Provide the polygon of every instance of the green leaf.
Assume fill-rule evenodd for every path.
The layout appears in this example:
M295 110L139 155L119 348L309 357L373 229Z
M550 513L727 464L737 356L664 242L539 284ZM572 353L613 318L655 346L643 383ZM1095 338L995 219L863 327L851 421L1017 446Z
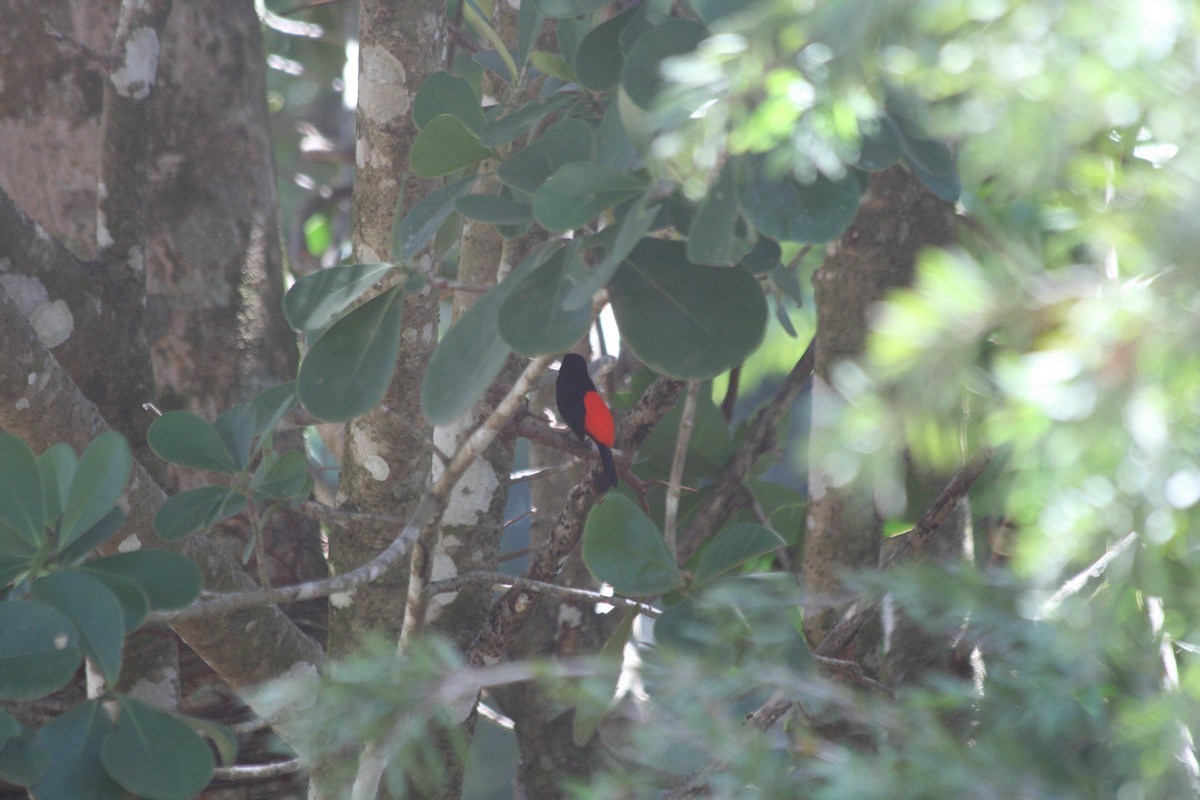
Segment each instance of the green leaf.
M256 415L250 403L238 403L225 410L212 424L213 429L218 434L229 453L233 455L235 465L240 472L248 467L251 451L254 443Z
M254 436L258 438L256 450L263 450L275 428L285 415L294 409L298 402L295 381L280 384L265 390L255 397L251 404L255 413Z
M155 514L154 525L156 534L165 541L176 541L197 530L208 528L242 511L246 502L244 496L226 487L214 486L187 490L168 498Z
M609 4L612 0L534 0L534 5L542 16L549 19L560 19L588 14Z
M41 800L77 800L82 797L91 800L125 800L129 795L109 777L100 760L101 744L114 727L100 700L93 699L85 702L42 727L36 738L36 744L51 754L51 767L32 788L33 795Z
M79 635L69 618L53 606L34 600L0 602L0 700L29 700L47 695L66 684L74 675L80 663Z
M296 499L305 488L309 478L307 457L302 451L294 450L286 453L272 464L261 477L252 484L252 489L270 498L285 501Z
M946 175L940 175L927 171L920 165L910 161L909 164L917 178L938 198L947 202L955 202L961 194L961 182L957 170L952 167L950 173Z
M897 163L902 155L901 135L895 123L885 114L877 119L865 122L861 127L860 155L856 165L861 169L869 171L880 171Z
M189 412L176 410L167 412L155 420L150 427L147 436L148 445L161 458L171 463L191 468L233 474L238 471L233 459L218 433L207 421Z
M533 194L557 169L571 162L590 160L594 146L594 136L591 126L579 119L568 119L554 124L528 146L516 152L497 169L497 176L509 187Z
M560 54L569 62L573 62L580 43L592 27L592 15L561 19L554 25L554 36Z
M544 263L522 280L501 306L498 316L498 330L505 343L517 353L529 357L533 357L567 350L586 335L591 323L591 309L587 306L571 311L562 310L562 295L565 286L564 279L570 260L578 258L579 242L575 241L560 249Z
M530 63L539 71L546 75L559 78L565 82L576 82L575 74L570 64L559 54L540 51L534 51L530 57Z
M91 576L103 583L116 598L121 608L123 624L126 634L135 630L145 621L150 609L149 600L144 590L135 580L113 573L97 570L88 572Z
M386 263L358 264L330 267L302 277L288 290L283 302L284 315L292 328L299 331L317 331L327 327L359 298L368 291L395 267Z
M686 19L671 18L651 28L639 37L628 54L621 71L621 84L632 101L643 110L652 108L665 79L662 74L662 62L670 57L694 51L699 43L708 36L708 29L702 24Z
M530 52L543 27L544 20L538 12L534 3L520 3L518 11L518 49L517 58L523 66L526 62Z
M59 547L64 548L111 513L123 492L132 469L132 457L125 439L115 432L105 432L96 437L88 446L79 461L64 508L59 530Z
M503 116L494 116L486 123L480 138L481 144L488 147L495 147L509 142L525 133L547 116L573 101L570 95L557 95L544 100L534 101L520 105Z
M567 275L568 287L562 298L562 308L569 310L589 308L594 294L606 286L622 263L651 229L661 207L660 203L651 204L653 192L646 192L630 206L618 224L617 233L604 257L590 270L577 278Z
M110 687L115 685L119 677L122 661L122 646L125 632L123 612L118 600L105 584L83 571L69 570L47 574L33 582L31 589L34 598L55 607L70 619L78 630L80 646L84 654L101 673Z
M456 208L465 218L493 225L532 223L532 207L528 204L520 202L512 198L496 194L469 194L459 198L456 202Z
M41 477L37 460L23 441L8 433L0 431L0 522L8 526L27 543L36 549L45 539L45 521Z
M514 77L503 55L495 50L484 50L474 54L471 60L493 74L510 87L514 85Z
M126 789L153 800L189 800L206 787L211 779L214 766L213 758L205 742L186 725L174 717L130 697L118 696L120 711L115 729L104 739L100 749L101 761L110 777Z
M772 530L752 523L741 523L727 527L703 548L692 583L692 588L698 587L741 566L747 562L785 546L786 542Z
M31 729L18 723L6 712L0 711L0 716L11 722L13 732L3 737L3 744L0 744L0 779L16 785L28 787L37 782L45 773L51 762L51 754L37 742L37 733Z
M518 74L518 69L514 60L505 43L490 23L489 16L482 11L474 0L463 0L462 7L465 20L480 33L495 50L510 78L510 86Z
M689 596L679 603L665 610L654 623L655 643L665 652L679 652L701 659L707 664L719 669L731 666L735 661L734 640L719 635L718 630L712 619L711 611L703 606L695 596Z
M214 744L223 766L230 766L236 764L238 749L237 737L229 727L206 719L179 714L177 718L198 733L208 738Z
M471 176L431 191L419 201L405 214L401 214L403 197L398 205L392 233L392 257L408 264L436 235L438 231L454 211L454 205L457 198L465 193L478 181L480 176Z
M319 419L328 422L342 422L367 412L382 400L391 381L399 349L403 297L403 286L395 286L357 307L329 328L312 346L301 363L297 378L297 395L307 410Z
M768 312L767 303L757 281L742 267L715 268L688 264L682 243L645 238L622 265L608 287L623 341L652 369L661 374L686 380L706 380L745 360L763 339Z
M605 92L615 87L619 81L624 58L620 45L621 34L626 25L639 13L641 5L629 9L593 28L580 43L574 56L574 70L580 85L592 92Z
M684 580L658 529L632 501L622 495L610 493L590 512L585 526L583 544L583 559L589 571L597 580L611 584L619 595L643 597L662 594L683 585Z
M603 117L596 134L597 142L597 153L596 162L619 172L628 172L638 166L641 160L641 156L631 140L622 119L619 104L615 102L610 104Z
M770 272L771 281L785 296L798 306L803 306L804 300L803 291L794 273L780 264Z
M836 182L820 175L812 184L802 184L789 174L771 178L765 173L763 159L755 159L753 174L745 184L738 188L743 212L756 228L777 241L791 241L814 244L830 241L843 233L856 216L863 187L853 172Z
M431 120L414 140L410 152L410 163L413 173L420 177L430 178L441 177L494 156L493 152L480 144L479 138L456 118L447 114L442 114Z
M78 462L75 451L66 443L59 443L47 449L38 459L38 468L40 473L44 505L44 519L49 526L54 527L62 514L65 501L68 496Z
M598 164L586 162L572 162L556 170L533 195L534 219L545 229L555 232L567 232L590 222L605 210L637 195L647 187L645 181Z
M421 387L421 406L426 418L436 425L447 425L466 413L497 377L511 351L499 334L498 325L499 310L515 287L531 272L553 255L556 244L533 252L505 279L476 302L443 336L430 359Z
M127 553L122 553L87 562L82 568L90 572L114 575L134 581L144 591L153 610L172 610L186 607L199 595L203 579L198 567L188 558L180 554L160 549L144 549Z
M714 266L723 266L737 262L746 254L745 243L735 237L739 216L734 177L734 165L732 161L727 161L717 179L699 205L689 231L686 250L688 259L693 263Z
M452 116L461 122L468 130L477 135L482 131L484 120L480 99L469 81L464 78L453 76L443 70L432 74L422 83L413 100L412 109L412 120L418 128L425 128L435 117L445 114Z

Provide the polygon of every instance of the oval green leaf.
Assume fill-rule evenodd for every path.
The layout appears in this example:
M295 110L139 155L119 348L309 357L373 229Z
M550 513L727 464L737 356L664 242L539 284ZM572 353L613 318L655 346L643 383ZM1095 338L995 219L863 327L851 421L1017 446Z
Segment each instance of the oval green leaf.
M302 451L293 450L287 452L273 463L260 478L256 475L256 480L251 487L254 491L272 499L284 501L296 499L298 494L305 488L309 478L307 457Z
M22 440L8 433L0 431L0 521L7 525L27 543L36 548L45 540L44 501L42 492L41 477L37 460Z
M534 219L546 230L562 233L573 230L593 220L605 210L637 195L647 187L645 181L598 164L587 162L572 162L561 167L543 183L533 196Z
M109 686L115 686L119 676L122 662L122 646L125 633L124 616L121 606L112 591L102 582L83 571L69 570L48 574L34 581L31 588L33 597L58 609L73 622L79 633L79 642L84 655L103 675Z
M507 186L533 194L557 169L571 162L591 160L594 146L594 136L591 126L579 119L568 119L554 124L528 146L516 152L498 168L497 175Z
M132 469L132 457L125 439L115 432L105 432L96 437L88 446L79 461L65 504L59 531L59 547L65 547L102 520L113 510L127 483Z
M510 197L492 194L470 194L457 198L455 208L465 218L493 225L517 225L533 222L532 207L528 204L522 203Z
M392 231L392 257L406 263L411 262L412 258L433 239L446 221L454 211L456 199L467 191L479 180L479 176L471 176L431 191L419 201L406 213L402 214L403 196L398 204Z
M244 496L225 487L215 486L187 490L168 498L156 513L153 525L157 535L165 541L176 541L197 530L208 528L242 511L246 505Z
M577 277L567 275L567 289L562 298L562 308L571 310L589 307L595 293L606 286L621 264L651 229L661 207L660 203L650 204L653 194L647 191L628 208L618 224L616 235L603 258L588 271Z
M856 216L864 187L852 172L836 182L820 175L812 184L802 184L789 174L770 176L765 173L763 159L754 159L753 175L739 189L739 197L744 214L761 231L775 240L815 244L827 242L843 233Z
M650 110L665 80L661 71L662 62L667 58L694 51L697 45L708 36L708 29L698 22L672 17L641 34L629 52L621 71L621 84L632 101L641 108Z
M38 465L43 493L44 519L47 525L54 526L60 517L73 480L78 461L75 451L66 443L59 443L49 448L38 457Z
M749 523L740 523L725 528L707 544L701 553L691 587L698 587L745 564L750 561L786 545L785 541L775 532L760 525Z
M635 503L622 495L609 493L590 513L585 526L583 542L583 559L590 573L598 580L610 584L618 594L636 597L660 595L683 585L684 579L663 539L662 533Z
M19 786L27 787L38 781L45 773L51 763L51 753L37 743L37 735L35 731L18 723L6 712L0 712L0 719L6 719L5 731L9 730L7 723L11 723L11 733L0 737L0 779Z
M357 264L329 267L302 277L290 288L284 298L283 307L285 317L293 329L300 331L322 330L327 327L359 298L395 267L391 264L377 263L373 264Z
M89 573L108 588L116 598L121 608L123 624L126 633L136 630L144 621L150 610L150 605L146 593L137 582L118 574L96 570Z
M328 329L314 344L301 363L297 378L297 394L302 404L317 418L327 422L342 422L367 412L383 399L394 371L400 343L401 317L404 296L402 286L394 286L354 309Z
M412 119L418 128L424 128L436 117L444 114L452 116L461 122L471 132L478 135L484 126L484 117L479 97L468 80L449 74L443 70L432 74L420 85L412 104Z
M591 322L591 308L586 306L572 311L562 310L562 296L566 285L564 280L570 261L579 257L579 241L573 241L570 245L562 248L518 284L501 306L498 317L498 331L511 350L528 357L533 357L567 350L586 335Z
M439 342L429 362L421 387L421 408L427 419L436 426L448 424L465 414L497 377L511 351L499 334L498 325L499 310L515 287L531 272L553 255L558 243L533 252L505 279L476 302L447 332Z
M746 253L745 242L736 238L736 231L739 218L738 203L734 179L734 163L727 160L716 181L712 185L698 207L689 230L686 250L688 259L695 264L723 266L738 262Z
M190 468L232 474L237 472L232 456L216 431L209 423L198 416L189 412L176 410L167 412L155 420L150 427L147 436L148 445L161 458L171 463Z
M640 5L629 9L593 28L581 41L575 53L574 70L580 84L591 92L605 92L617 86L625 59L620 46L621 34L625 27L641 10Z
M145 549L127 553L122 553L88 562L82 568L86 570L107 575L114 575L134 581L145 593L152 610L172 610L187 606L200 594L203 578L196 564L181 554L159 549Z
M743 361L762 341L768 317L767 303L758 282L741 266L722 268L693 265L686 260L683 243L644 238L609 283L610 297L623 340L649 367L658 373L685 380L706 380Z
M46 724L37 734L36 742L51 754L51 767L32 788L33 795L44 800L74 800L79 797L94 800L123 800L129 795L108 776L101 762L100 751L104 739L113 729L113 723L103 709L100 700L90 700Z
M100 749L101 762L110 777L127 790L154 800L189 800L206 787L213 776L214 760L206 744L192 729L172 716L127 696L119 696L120 711L115 729L104 739Z
M444 176L494 155L492 151L480 144L480 139L456 118L447 114L442 114L431 120L413 142L410 152L410 163L413 173L420 177L431 178Z
M53 606L36 600L0 602L0 700L29 700L45 696L65 685L74 675L80 663L79 633L69 618Z
M532 101L518 106L502 116L498 114L489 118L480 137L480 143L487 147L495 147L506 143L524 134L548 115L558 110L572 101L573 97L568 95L557 95L546 100Z

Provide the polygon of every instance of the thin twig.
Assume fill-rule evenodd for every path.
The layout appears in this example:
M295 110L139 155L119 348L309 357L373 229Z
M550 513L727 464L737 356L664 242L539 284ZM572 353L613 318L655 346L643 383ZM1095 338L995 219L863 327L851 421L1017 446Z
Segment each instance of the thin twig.
M267 779L295 773L305 769L305 763L298 757L284 761L258 765L237 765L229 767L220 767L214 768L212 775L213 780L230 781L250 781Z
M607 595L594 591L563 586L493 571L472 571L450 578L431 583L428 587L429 596L458 591L465 587L481 583L490 583L495 586L510 587L517 587L542 594L586 602L609 604L616 607L633 609L651 618L656 618L662 613L651 605L629 598Z
M676 551L676 529L681 488L688 447L694 425L695 412L699 385L699 381L690 381L682 410L664 506L664 540L670 552L674 555Z

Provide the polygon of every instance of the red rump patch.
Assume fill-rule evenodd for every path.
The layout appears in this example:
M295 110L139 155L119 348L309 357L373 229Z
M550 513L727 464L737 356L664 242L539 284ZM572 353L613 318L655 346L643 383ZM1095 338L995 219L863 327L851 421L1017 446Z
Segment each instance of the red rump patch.
M589 391L584 394L585 422L586 431L598 442L608 447L614 447L614 422L612 413L598 393L594 391Z

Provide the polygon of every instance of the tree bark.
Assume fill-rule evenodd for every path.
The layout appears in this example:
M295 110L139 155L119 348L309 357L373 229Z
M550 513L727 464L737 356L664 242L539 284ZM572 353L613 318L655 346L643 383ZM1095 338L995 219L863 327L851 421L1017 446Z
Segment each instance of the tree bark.
M860 472L850 481L833 473L827 456L836 443L831 442L833 427L845 404L837 389L836 371L843 362L853 361L862 354L874 305L891 291L912 283L916 255L922 247L947 243L952 240L953 208L929 193L910 172L899 166L871 175L868 189L853 225L829 248L824 262L813 278L818 323L816 331L808 514L802 580L806 596L804 628L809 641L816 647L836 624L849 597L841 580L847 572L878 567L883 540L881 520L875 504L873 478ZM851 652L839 654L873 668L879 667L879 626L875 623L859 634Z

